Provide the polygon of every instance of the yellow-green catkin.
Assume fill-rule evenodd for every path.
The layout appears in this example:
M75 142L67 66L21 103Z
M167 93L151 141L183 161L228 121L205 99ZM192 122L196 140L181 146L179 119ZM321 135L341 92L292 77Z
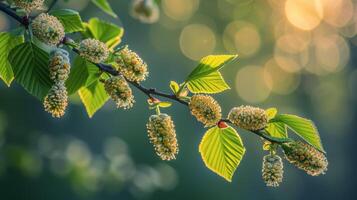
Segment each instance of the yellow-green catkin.
M46 13L42 13L34 19L31 25L33 34L42 42L48 45L52 45L53 46L58 44L61 42L65 35L64 28L60 21L57 18Z
M49 66L50 76L51 80L55 82L56 83L63 83L68 79L70 71L71 66L70 63L69 55L67 51L61 49L57 49L52 52L51 51Z
M118 68L119 72L129 80L131 81L138 82L138 83L145 80L147 78L148 74L147 64L142 60L138 54L125 47L125 48L116 53L116 57L115 60L118 66Z
M160 15L160 11L158 5L152 0L132 0L131 10L130 12L133 17L137 19L143 23L154 23L158 21Z
M131 108L135 102L134 97L132 93L132 91L124 77L120 76L114 76L104 81L104 86L106 91L110 96L112 100L116 102L118 108L120 107L126 109Z
M202 123L207 127L216 125L221 119L222 115L221 112L221 108L217 101L212 97L207 95L194 95L191 99L189 103L189 107L192 115L196 117L196 119Z
M317 176L323 174L327 171L328 162L326 156L321 152L316 149L312 146L308 144L301 141L293 141L295 142L291 142L283 144L282 146L285 156L286 159L300 169L306 171L308 175Z
M28 13L29 13L34 10L42 8L44 3L44 0L13 0L13 2L15 6L23 9Z
M160 114L158 115L154 115L150 116L149 121L147 124L148 138L149 136L150 143L152 143L155 149L156 154L163 160L169 160L176 159L176 155L178 154L179 149L177 140L176 135L175 127L171 117L166 114Z
M79 46L79 50L80 56L86 59L91 62L95 63L99 63L104 61L108 58L109 54L109 51L106 45L102 42L98 40L94 39L86 39L82 41Z
M232 123L241 128L248 130L255 131L263 129L267 126L268 121L268 117L265 111L265 110L256 107L248 106L242 106L238 107L232 108L228 116L228 118Z
M283 172L284 174L283 167L283 163L281 157L275 154L275 155L270 154L265 156L264 156L263 160L262 173L262 178L268 187L278 187L279 185L283 180Z
M52 86L44 100L44 107L47 112L52 114L53 117L59 118L63 116L68 105L68 97L66 89L63 83L58 83Z

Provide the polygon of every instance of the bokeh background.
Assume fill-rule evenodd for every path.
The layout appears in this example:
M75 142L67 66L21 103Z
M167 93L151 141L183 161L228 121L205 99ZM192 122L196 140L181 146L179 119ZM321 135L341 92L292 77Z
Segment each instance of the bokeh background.
M329 159L329 169L326 175L313 178L285 162L285 181L277 188L267 188L261 179L261 161L264 154L260 141L255 135L239 130L248 151L236 172L232 183L226 182L205 167L198 152L198 145L205 131L203 127L190 116L187 108L177 104L164 111L171 114L176 123L180 149L178 160L164 163L155 155L146 135L145 124L152 111L147 109L145 96L135 89L137 104L132 110L116 110L113 103L108 103L92 119L88 118L84 108L75 96L65 118L59 120L51 118L42 108L42 104L15 84L9 89L0 81L0 198L5 200L42 199L63 200L160 199L315 199L354 199L356 195L357 161L355 154L357 136L355 130L357 103L357 56L357 1L351 0L161 0L159 21L153 24L143 24L129 15L129 0L109 0L120 19L114 19L100 11L87 0L74 0L67 3L61 2L56 8L65 7L79 10L85 21L95 16L125 27L123 42L139 53L150 66L150 78L143 84L169 91L169 80L182 81L195 66L200 58L209 54L239 54L239 59L222 70L224 77L233 90L215 96L226 114L232 106L244 104L256 105L264 108L277 107L281 113L292 113L312 119L317 125ZM16 23L0 12L0 31L9 30Z

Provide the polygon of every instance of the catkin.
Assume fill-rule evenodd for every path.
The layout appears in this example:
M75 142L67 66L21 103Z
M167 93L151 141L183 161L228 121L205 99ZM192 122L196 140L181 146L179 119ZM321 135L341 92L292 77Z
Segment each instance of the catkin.
M139 57L140 56L126 47L125 48L116 53L116 58L115 60L118 66L118 69L122 75L126 77L128 80L138 82L138 83L145 80L147 78L148 74L147 64Z
M196 119L202 123L207 127L216 125L220 120L222 116L221 113L221 107L213 97L206 95L194 95L191 99L189 103L189 108L191 112L192 115L196 117Z
M39 9L43 6L44 2L44 0L13 0L13 2L15 6L23 9L28 13L29 13L34 10Z
M286 159L300 169L301 169L307 172L307 174L314 176L317 176L321 174L325 174L327 170L328 163L327 159L324 154L316 149L312 146L301 141L293 141L295 142L291 142L283 144L282 146L285 156Z
M131 108L135 102L134 97L132 93L132 91L127 82L122 76L113 76L105 81L104 85L106 92L111 96L112 100L116 102L118 108L120 107L126 109Z
M102 42L98 40L94 39L86 39L82 41L79 46L79 50L80 56L94 63L99 63L104 61L108 58L109 54L109 51L106 45Z
M56 83L62 82L63 84L68 78L70 73L70 69L71 67L68 52L64 50L60 49L57 49L51 53L51 55L49 65L50 76L51 80L55 82Z
M248 106L242 106L238 107L232 108L228 116L228 119L234 124L239 127L247 130L256 131L262 129L263 129L267 126L268 120L267 114L266 114L265 110L256 107Z
M58 83L52 86L44 100L44 107L47 112L51 113L53 117L59 118L63 116L67 107L68 103L68 98L66 89L63 83Z
M152 0L132 0L131 10L130 12L133 17L139 20L144 23L153 23L158 21L160 13L158 5Z
M149 136L150 143L152 143L155 149L157 155L163 160L169 160L176 159L176 155L177 155L179 150L176 135L175 127L171 117L166 114L160 114L158 115L154 115L150 116L149 121L147 124L148 138Z
M34 19L31 25L33 34L42 42L48 45L52 45L53 46L58 44L61 42L65 35L64 28L62 24L57 18L46 13L42 13Z
M283 180L283 172L284 174L283 167L283 163L281 157L277 155L273 155L269 154L269 155L264 156L263 160L262 173L262 178L266 184L268 186L273 187L277 187Z

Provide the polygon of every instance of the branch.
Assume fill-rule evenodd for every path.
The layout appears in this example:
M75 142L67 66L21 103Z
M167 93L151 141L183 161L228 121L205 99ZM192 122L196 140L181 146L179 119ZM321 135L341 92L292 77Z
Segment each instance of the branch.
M55 6L58 1L59 0L53 0L49 6L48 7L47 12L50 12L54 6Z
M138 89L144 93L151 99L153 95L162 97L173 100L182 104L188 106L188 103L182 100L175 95L173 94L168 94L157 90L153 88L147 88L136 82L126 79L130 84ZM5 4L1 2L0 3L0 10L12 17L26 27L28 27L29 23L29 19L25 17L23 18L19 16L11 9ZM258 130L260 131L250 131L253 133L273 143L281 144L284 143L289 142L292 140L288 138L281 138L273 137L269 135L263 130ZM113 66L108 64L102 63L92 63L94 64L101 70L110 74L114 76L118 76L121 75ZM69 46L71 45L66 44L66 41L72 40L70 38L66 36L63 41L63 43ZM229 120L227 119L223 119L219 121L221 121L232 124L233 123ZM79 50L75 48L71 48L75 53L79 54ZM54 0L50 6L50 9L57 1L58 0Z

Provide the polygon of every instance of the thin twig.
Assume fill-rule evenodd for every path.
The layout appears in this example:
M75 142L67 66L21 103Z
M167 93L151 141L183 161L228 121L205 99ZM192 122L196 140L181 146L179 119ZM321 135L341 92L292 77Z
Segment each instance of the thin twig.
M131 81L127 79L126 79L129 83L144 93L150 98L152 98L152 95L158 96L173 100L182 104L188 106L187 102L182 100L175 95L173 94L168 94L157 90L153 88L147 88L136 82ZM4 3L0 2L0 10L12 17L20 23L27 28L29 24L29 19L25 17L23 18L18 15ZM258 131L250 131L253 133L273 143L277 143L280 144L284 143L289 142L292 140L288 138L281 138L273 137L269 135L264 131L266 130L260 130ZM92 63L94 64L101 70L115 76L121 75L113 66L103 63ZM50 6L49 10L54 6L57 1L58 0L54 0ZM230 120L226 119L222 119L221 121L232 124ZM71 49L76 53L79 54L79 53L78 49L74 48ZM65 41L70 38L65 37L64 41Z

